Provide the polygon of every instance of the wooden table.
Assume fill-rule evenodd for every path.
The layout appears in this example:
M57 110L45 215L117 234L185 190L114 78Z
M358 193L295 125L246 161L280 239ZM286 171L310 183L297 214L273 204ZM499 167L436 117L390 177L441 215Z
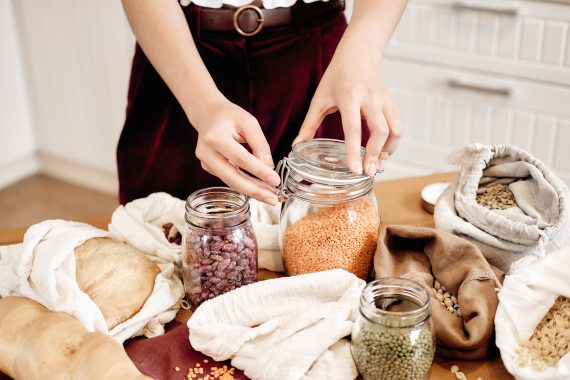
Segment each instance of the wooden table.
M448 182L454 177L454 173L442 173L427 176L415 177L379 182L375 185L375 191L378 201L382 225L398 224L433 227L433 216L422 208L420 192L423 187L433 182ZM504 367L500 357L496 356L485 360L473 361L465 361L449 360L436 357L430 373L428 379L433 380L452 380L457 378L449 372L452 365L457 365L469 380L479 379L484 380L513 379ZM22 238L26 228L15 229L0 231L0 245L20 242ZM88 223L106 230L109 221L109 216L89 220ZM263 279L278 277L277 273L266 271L261 271L259 276ZM183 311L175 318L180 321L186 321L190 315L190 311Z

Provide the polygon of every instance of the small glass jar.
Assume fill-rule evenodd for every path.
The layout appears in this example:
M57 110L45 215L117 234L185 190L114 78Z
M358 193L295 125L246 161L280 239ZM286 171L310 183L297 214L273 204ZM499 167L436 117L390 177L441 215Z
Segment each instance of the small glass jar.
M199 190L190 195L186 202L186 211L185 215L186 223L183 242L183 277L186 294L191 305L195 308L205 301L226 292L257 281L257 242L250 219L249 203L247 197L229 188L221 187L213 187Z
M427 289L417 282L403 278L382 278L367 284L363 290L360 300L359 315L353 327L351 347L352 355L358 370L365 380L418 380L425 379L431 367L435 351L435 334L431 318L431 300Z
M363 279L368 277L377 243L379 222L377 201L373 191L374 176L354 175L349 168L346 159L344 141L329 139L315 139L294 145L290 154L279 163L277 168L282 180L279 193L284 201L280 222L280 245L285 269L288 275L294 275L338 268L345 269ZM361 156L365 153L362 147Z

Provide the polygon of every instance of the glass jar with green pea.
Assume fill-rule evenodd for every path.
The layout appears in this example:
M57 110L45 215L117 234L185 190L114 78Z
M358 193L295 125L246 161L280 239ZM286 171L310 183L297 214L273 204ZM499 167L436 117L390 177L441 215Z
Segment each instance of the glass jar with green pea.
M418 380L425 379L431 367L435 351L435 334L431 318L431 301L427 289L415 281L403 278L383 278L368 283L363 290L360 300L359 309L359 315L353 327L351 348L353 357L359 372L365 380Z

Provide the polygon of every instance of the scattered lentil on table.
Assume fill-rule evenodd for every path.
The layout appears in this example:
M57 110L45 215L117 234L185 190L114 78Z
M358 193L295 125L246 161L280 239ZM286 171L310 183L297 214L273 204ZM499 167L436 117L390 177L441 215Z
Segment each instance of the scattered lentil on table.
M557 298L554 304L536 327L530 339L520 342L519 346L516 350L516 354L518 355L517 364L522 367L529 366L535 370L539 371L543 371L556 365L562 356L570 352L570 299L561 296Z
M295 275L338 268L347 270L366 280L370 271L372 259L376 248L378 233L378 224L377 211L372 203L365 199L358 199L353 201L319 209L315 212L304 217L287 227L285 231L283 255L284 265L289 275Z

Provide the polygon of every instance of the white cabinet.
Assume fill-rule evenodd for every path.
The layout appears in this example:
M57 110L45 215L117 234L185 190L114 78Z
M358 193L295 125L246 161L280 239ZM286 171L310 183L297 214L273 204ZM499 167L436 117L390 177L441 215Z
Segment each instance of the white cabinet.
M386 53L383 69L383 76L397 99L405 129L405 134L400 148L392 160L396 169L402 169L406 174L448 169L447 155L465 143L478 142L493 144L510 143L530 151L552 168L570 184L570 72L570 4L541 1L499 1L489 0L467 1L432 0L411 0Z

